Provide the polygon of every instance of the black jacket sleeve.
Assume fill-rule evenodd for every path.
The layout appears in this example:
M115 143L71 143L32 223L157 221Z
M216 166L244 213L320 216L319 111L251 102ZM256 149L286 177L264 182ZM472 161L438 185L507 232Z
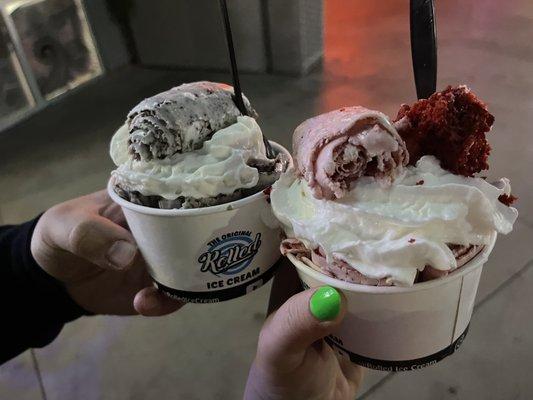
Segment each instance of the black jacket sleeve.
M48 344L56 338L65 323L73 320L87 313L72 300L61 283L46 273L35 261L30 250L31 237L38 218L23 224L0 227L0 328L2 332L0 343L0 364L12 358L31 347L42 347Z

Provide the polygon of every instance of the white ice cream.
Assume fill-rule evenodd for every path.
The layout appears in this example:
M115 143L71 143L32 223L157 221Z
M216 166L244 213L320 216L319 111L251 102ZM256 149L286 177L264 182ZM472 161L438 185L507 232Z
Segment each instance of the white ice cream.
M250 158L267 159L261 130L256 121L249 116L238 117L236 123L216 132L210 140L205 141L202 148L198 150L173 156L162 160L152 160L148 161L134 160L128 152L128 131L125 125L118 129L112 139L110 147L111 158L118 167L112 174L121 185L129 190L135 190L144 195L157 195L170 200L175 199L180 196L198 198L212 197L221 194L230 194L238 189L255 187L259 178L258 169L247 166L247 162Z
M335 258L345 261L364 275L374 278L387 278L397 285L412 285L418 271L429 265L441 270L449 270L456 267L456 260L446 243L463 244L488 244L490 236L495 232L506 234L511 231L518 214L515 208L506 206L497 200L502 193L510 194L509 181L504 178L494 185L480 178L469 178L452 174L440 168L438 160L432 156L424 156L389 188L384 188L371 177L361 178L342 200L320 200L313 197L306 181L296 177L292 171L286 172L272 188L271 203L275 214L282 224L288 236L302 240L308 248L322 247L329 263Z

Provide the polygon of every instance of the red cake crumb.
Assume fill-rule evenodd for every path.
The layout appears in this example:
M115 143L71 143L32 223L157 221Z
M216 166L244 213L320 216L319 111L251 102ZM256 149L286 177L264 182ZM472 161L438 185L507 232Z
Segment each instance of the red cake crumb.
M271 185L263 190L263 192L266 196L266 200L270 205L271 201L270 196L272 189Z
M475 173L490 168L487 161L490 150L490 146L487 141L485 135L491 128L495 118L487 111L486 105L473 94L465 85L455 87L448 86L444 91L435 93L427 99L419 100L411 106L402 105L395 121L399 133L405 141L409 152L409 158L410 164L414 164L424 155L433 155L439 159L443 168L460 175L471 176Z
M504 194L503 194L498 197L498 199L499 201L504 204L508 206L510 206L514 203L519 198L511 194L510 195Z

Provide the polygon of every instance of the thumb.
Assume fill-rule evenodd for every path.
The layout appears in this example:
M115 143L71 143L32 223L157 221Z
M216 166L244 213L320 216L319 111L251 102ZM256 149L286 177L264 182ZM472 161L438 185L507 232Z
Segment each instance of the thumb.
M64 205L54 207L45 213L37 225L34 236L42 238L36 242L46 243L50 248L71 253L91 263L106 269L124 269L132 265L138 250L132 235L128 230L104 217L92 212L74 210Z
M106 218L96 214L86 215L82 214L82 218L74 222L68 233L68 238L67 249L74 254L87 260L103 268L112 269L124 269L132 265L137 253L137 247L131 233L126 229Z
M333 332L340 324L346 312L346 301L341 292L330 286L310 289L295 295L288 300L273 314L267 320L261 332L259 340L257 359L267 363L266 365L278 369L289 370L301 364L306 351L312 344Z

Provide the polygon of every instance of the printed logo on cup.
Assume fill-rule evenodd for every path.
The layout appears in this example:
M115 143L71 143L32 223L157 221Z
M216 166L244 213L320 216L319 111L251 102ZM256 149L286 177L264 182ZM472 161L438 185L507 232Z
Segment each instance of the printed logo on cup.
M207 243L207 250L198 257L201 272L207 273L223 279L207 283L207 289L218 289L242 283L260 274L260 268L258 267L250 271L246 271L261 247L261 233L254 234L250 231L236 231L223 234L213 239Z

